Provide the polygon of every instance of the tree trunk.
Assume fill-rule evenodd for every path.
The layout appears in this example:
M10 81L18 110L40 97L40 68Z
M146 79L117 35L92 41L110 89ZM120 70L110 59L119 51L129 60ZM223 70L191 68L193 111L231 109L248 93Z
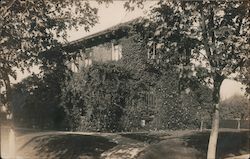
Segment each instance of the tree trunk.
M217 74L216 74L214 78L213 77L214 81L213 95L214 111L214 112L212 124L211 130L208 147L207 155L207 159L215 159L216 157L216 151L217 143L219 128L219 111L220 93L220 88L222 83L224 79L223 77Z
M15 136L14 125L13 114L13 110L11 102L12 98L12 93L10 80L8 75L6 74L4 77L4 82L6 94L6 99L4 104L6 105L8 110L7 110L9 117L6 122L6 126L9 127L8 140L9 143L7 144L9 145L8 156L10 158L15 158Z
M216 153L217 141L218 137L219 123L219 104L215 104L215 109L213 118L211 131L209 140L208 149L207 155L207 159L215 159L216 157Z
M7 73L5 72L3 72L3 81L5 89L5 93L6 91L5 96L4 105L8 106L7 107L7 110L10 112L12 112L11 100L11 96L12 92L11 87L10 79Z

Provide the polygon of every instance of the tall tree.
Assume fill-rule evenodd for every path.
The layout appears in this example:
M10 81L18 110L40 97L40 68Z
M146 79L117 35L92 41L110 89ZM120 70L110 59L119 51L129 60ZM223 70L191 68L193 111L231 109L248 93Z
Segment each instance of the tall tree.
M9 114L11 111L10 102L11 96L11 88L10 77L16 78L15 68L23 70L33 65L37 60L37 54L42 51L49 49L59 44L57 40L66 40L67 33L67 29L76 28L80 26L84 26L85 30L90 30L88 29L98 22L97 12L97 8L91 6L88 1L67 0L63 1L55 0L51 1L43 0L34 1L30 0L6 0L0 2L0 33L1 37L0 44L1 44L0 51L0 86L4 88L5 105L8 107ZM99 3L111 1L109 0L98 0Z
M247 70L244 64L249 57L249 37L250 31L249 9L250 5L249 1L191 1L167 1L160 0L150 14L150 18L145 20L141 28L142 35L150 48L155 47L156 51L155 53L157 67L165 68L169 66L174 65L180 74L182 89L187 88L189 79L196 78L201 82L205 83L213 88L212 96L214 108L214 114L207 155L207 159L213 159L216 155L216 149L219 125L219 112L220 90L222 82L227 78L233 78L239 80L246 79Z

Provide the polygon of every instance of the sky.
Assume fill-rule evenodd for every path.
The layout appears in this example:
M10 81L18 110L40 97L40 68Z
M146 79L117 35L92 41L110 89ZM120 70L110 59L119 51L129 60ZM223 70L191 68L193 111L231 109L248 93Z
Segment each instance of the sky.
M106 29L117 24L125 22L136 18L141 16L145 16L146 15L146 11L149 10L150 6L156 3L154 2L156 1L147 1L144 5L144 9L136 9L132 12L129 12L125 10L123 6L124 2L124 1L120 0L122 1L115 1L111 4L108 5L104 4L98 6L99 11L98 12L99 19L99 23L94 26L89 32L85 32L83 28L79 28L79 30L78 31L74 30L70 30L69 32L68 41L71 41L76 40L83 37ZM243 94L242 88L244 86L238 82L231 80L224 80L221 87L221 97L222 99L226 99L236 94ZM16 83L20 81L24 78L28 76L30 73L26 71L25 72L24 74L19 71L18 73L17 71L17 80L12 79L12 83ZM38 67L34 67L30 70L35 73L39 72L39 71ZM97 5L97 3L93 1L91 2L93 5Z
M120 0L120 1L117 0L107 5L105 4L98 5L96 2L90 2L93 6L97 6L98 8L99 23L94 26L90 31L91 32L85 32L83 28L78 31L72 30L68 32L69 34L68 39L69 41L76 40L80 38L97 32L113 26L117 24L125 22L136 18L142 16L144 16L149 9L151 5L155 4L157 2L155 1L146 1L144 4L144 8L142 9L137 8L133 11L132 12L126 11L127 10L123 7L124 1Z

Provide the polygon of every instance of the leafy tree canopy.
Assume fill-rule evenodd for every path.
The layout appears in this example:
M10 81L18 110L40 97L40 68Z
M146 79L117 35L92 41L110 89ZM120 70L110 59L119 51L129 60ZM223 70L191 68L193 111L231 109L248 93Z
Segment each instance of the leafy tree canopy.
M0 44L0 87L4 87L6 101L10 101L11 91L10 77L16 78L15 68L18 68L22 70L29 67L38 62L38 53L59 45L59 39L66 40L67 29L76 28L83 25L86 31L97 23L98 19L97 12L97 8L90 5L89 1L67 0L62 1L56 0L49 1L47 0L39 0L35 1L29 0L5 0L0 2ZM112 2L110 0L97 0L98 3Z
M224 79L237 72L243 72L247 70L243 66L249 56L249 29L250 23L249 18L249 2L245 1L220 1L192 2L172 1L168 2L164 1L159 1L157 6L153 8L149 19L145 21L142 27L138 28L142 30L142 34L149 47L157 43L158 57L161 61L160 65L175 65L181 73L181 77L198 77L205 82L211 84L217 75ZM213 77L210 81L205 77ZM239 76L239 80L246 77Z
M207 158L215 158L219 124L219 111L220 89L222 83L225 78L229 78L233 76L237 77L236 79L241 81L247 78L248 70L244 65L249 57L250 40L249 37L250 23L249 16L250 14L249 9L250 5L249 1L176 1L168 1L160 0L153 9L150 15L150 18L145 21L143 25L139 27L144 37L144 41L148 44L148 47L155 47L158 51L158 58L161 64L156 64L165 67L172 66L174 65L180 73L180 77L178 77L184 81L195 78L213 87L213 91L214 115L212 129L208 149L208 154Z

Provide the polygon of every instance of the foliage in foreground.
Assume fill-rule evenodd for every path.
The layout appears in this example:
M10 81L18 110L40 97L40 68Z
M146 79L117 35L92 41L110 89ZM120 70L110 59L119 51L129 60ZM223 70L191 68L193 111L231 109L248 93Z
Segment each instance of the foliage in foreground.
M51 1L39 0L34 1L28 0L23 1L15 0L5 0L0 2L0 79L0 87L3 88L3 96L4 100L3 104L8 108L7 113L12 115L11 104L10 102L12 97L11 88L10 77L16 79L16 69L23 71L32 67L33 65L38 63L38 53L42 51L50 49L53 47L60 45L60 41L65 41L67 37L67 29L77 28L82 25L86 31L88 30L98 22L97 12L97 8L91 6L89 2L85 1L66 0L62 1L55 0ZM101 0L98 2L108 2L105 0Z
M42 65L40 67L41 73L37 75L34 74L26 78L17 84L14 85L12 89L12 100L14 119L16 126L27 127L33 127L47 129L64 129L68 127L68 123L66 121L64 109L60 107L62 91L62 87L64 87L64 82L67 81L68 75L71 75L70 70L64 65L66 56L59 51L55 51L50 53L43 52L39 54L39 59Z
M45 129L61 129L67 127L65 120L65 114L63 109L60 106L59 108L61 91L60 85L57 81L52 79L49 77L42 78L36 75L32 75L21 82L15 85L12 90L13 92L13 97L12 101L14 118L15 125L18 127L34 128Z

